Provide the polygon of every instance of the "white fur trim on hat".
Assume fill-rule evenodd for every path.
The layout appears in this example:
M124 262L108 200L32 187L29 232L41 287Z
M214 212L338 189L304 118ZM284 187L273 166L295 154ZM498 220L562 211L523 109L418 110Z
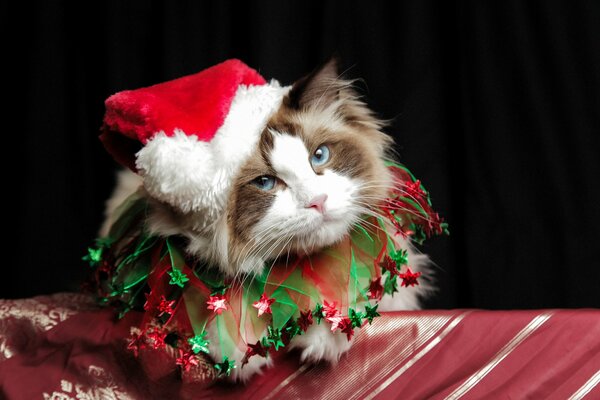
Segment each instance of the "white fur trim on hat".
M254 149L269 118L280 106L284 95L289 91L289 87L281 87L278 82L273 80L269 84L258 86L239 85L224 122L210 142L200 141L195 134L189 135L177 129L171 137L162 132L156 134L136 155L136 166L143 179L145 188L152 196L173 206L184 212L201 212L205 214L205 225L214 222L224 209L231 182L244 162Z

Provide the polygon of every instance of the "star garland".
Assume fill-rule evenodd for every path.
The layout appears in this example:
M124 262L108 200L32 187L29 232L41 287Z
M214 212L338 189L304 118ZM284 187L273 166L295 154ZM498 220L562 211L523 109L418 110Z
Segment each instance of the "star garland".
M170 345L177 350L176 364L185 372L198 364L200 353L211 355L205 327L214 320L224 326L232 325L231 314L240 289L250 290L250 286L242 288L224 279L206 266L196 266L196 261L185 259L181 237L159 238L147 234L142 225L139 235L132 238L130 233L146 214L147 203L140 198L135 199L113 226L109 237L96 240L95 246L87 248L87 253L83 258L94 271L94 281L101 303L115 305L120 317L131 310L145 310L147 323L127 339L127 347L136 357L143 348L162 349ZM408 250L391 246L373 257L373 265L356 291L361 300L342 307L333 299L322 297L311 303L293 308L294 300L275 290L260 286L247 293L254 293L247 298L249 310L256 310L252 317L265 327L265 334L247 345L242 367L252 356L267 357L271 351L277 351L288 344L295 337L303 334L314 324L326 324L331 332L344 334L351 341L357 329L379 317L377 301L385 294L392 295L400 290L418 285L421 272L411 270ZM387 242L393 244L392 235L400 235L417 243L434 234L447 233L447 224L431 210L429 197L421 183L402 167L394 164L389 166L399 178L398 186L380 209L396 232L389 233ZM236 366L229 353L225 352L221 361L213 364L219 376L229 376ZM194 305L194 313L206 319L199 325L195 324L186 305L186 293L203 301ZM192 321L194 335L180 328L177 321ZM312 267L301 271L302 275L311 273ZM384 222L378 219L380 226L384 227Z
M222 294L216 294L218 295L210 296L207 302L208 306L207 308L215 313L219 315L224 311L228 309L226 302L227 301L224 295Z
M189 278L182 272L177 269L173 268L172 270L168 272L168 274L171 278L169 282L170 285L176 285L182 288L186 285L184 284L189 281Z
M317 303L312 313L312 316L314 316L317 322L319 325L324 317L323 312L323 306L319 303Z
M421 272L415 272L413 273L410 268L407 268L407 272L399 274L399 276L402 280L401 286L406 287L410 286L411 287L412 287L419 284L417 279L421 276Z
M229 360L227 356L226 355L221 363L215 363L214 366L218 373L218 376L230 376L232 370L236 368L235 363L233 360Z
M373 306L365 305L365 318L368 320L369 324L372 324L373 319L380 316L381 315L377 312L378 304L377 304Z
M199 363L199 361L196 355L191 352L185 352L181 349L179 349L179 356L176 360L176 364L181 366L182 370L185 371L189 371L193 366L197 366Z
M274 326L269 325L267 329L267 342L269 345L274 347L275 351L277 351L280 347L284 347L285 345L283 342L281 334L281 330L278 329L273 327Z
M392 297L395 292L398 292L398 286L396 276L392 275L391 275L387 277L383 286L383 292L386 294L392 295Z
M88 254L82 258L84 261L88 261L90 266L92 267L97 266L102 260L103 247L95 248L88 247L87 252L88 250Z
M258 310L258 314L259 318L262 315L266 313L268 314L272 314L271 305L277 300L269 298L268 298L265 293L263 293L258 301L254 302L252 306Z
M303 332L306 332L309 327L313 324L313 313L309 308L308 310L302 311L301 310L300 315L297 322L300 328Z
M208 354L209 352L209 340L206 339L207 333L205 329L201 334L188 338L188 343L191 347L191 350L196 354L202 352Z

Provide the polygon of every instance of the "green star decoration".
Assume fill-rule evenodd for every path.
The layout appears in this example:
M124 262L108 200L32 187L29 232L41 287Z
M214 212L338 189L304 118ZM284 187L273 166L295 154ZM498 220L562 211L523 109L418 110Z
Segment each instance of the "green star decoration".
M213 290L210 295L213 296L219 295L219 294L223 296L229 287L228 285L221 285L214 287Z
M323 319L323 307L321 304L317 303L313 312L313 316L316 318L317 324L320 324L322 319Z
M369 324L371 324L373 319L381 315L377 312L378 304L377 304L372 307L367 304L366 306L365 304L365 317L369 322Z
M366 315L362 313L351 308L349 310L349 318L352 324L353 329L354 328L361 327L362 325L363 319Z
M422 245L424 241L425 241L427 237L425 232L423 228L419 225L413 224L412 229L414 232L411 238L413 241L420 245Z
M169 282L169 284L173 285L177 285L183 288L185 284L185 282L189 281L189 279L184 273L179 270L172 267L171 271L167 273L171 278Z
M398 291L398 288L396 276L390 275L389 275L386 280L384 284L384 293L389 294L393 296L394 293Z
M218 376L226 375L224 376L230 376L231 372L235 367L236 369L235 363L233 360L229 360L227 356L226 355L221 363L216 363L215 362L214 367L218 372Z
M88 261L90 266L95 266L99 264L102 259L103 249L103 247L95 248L88 247L87 252L88 250L88 254L82 258L82 260L87 261Z
M299 325L298 324L294 319L291 319L285 329L285 330L289 336L290 339L302 333L303 332Z
M408 264L408 254L407 250L403 249L401 249L397 251L392 251L390 255L390 258L395 261L398 266L404 265Z
M285 347L281 337L281 331L278 329L271 327L273 326L268 326L267 330L268 334L267 336L269 344L273 345L276 351L281 347Z
M267 337L263 337L261 340L262 346L267 349L271 347L271 343L270 343L268 338Z
M200 352L209 353L208 344L209 346L210 341L206 339L207 333L205 329L200 335L196 335L188 339L188 342L191 346L192 351L196 354Z
M440 226L442 230L443 234L448 235L450 235L449 227L448 223L444 222L440 224Z

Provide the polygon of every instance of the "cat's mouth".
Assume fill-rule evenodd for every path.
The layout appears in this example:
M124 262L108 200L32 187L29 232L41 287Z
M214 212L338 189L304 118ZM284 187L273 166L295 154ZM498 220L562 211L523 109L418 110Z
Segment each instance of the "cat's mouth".
M338 242L344 238L350 230L354 219L347 215L343 218L330 214L325 213L317 216L313 216L312 220L305 225L303 229L298 231L294 236L290 243L301 253L312 253Z
M334 221L336 219L335 218L332 214L332 213L326 210L321 211L313 210L308 210L307 220L314 221L315 224L321 223L326 223L330 221Z
M318 229L326 228L329 224L334 224L341 219L335 213L328 211L319 212L317 211L309 210L305 218L306 225L303 227L302 232L303 235L310 234Z

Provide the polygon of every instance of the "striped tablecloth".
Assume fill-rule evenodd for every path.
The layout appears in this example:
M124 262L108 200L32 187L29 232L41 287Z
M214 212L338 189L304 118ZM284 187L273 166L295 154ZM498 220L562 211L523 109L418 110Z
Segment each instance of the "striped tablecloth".
M600 310L544 310L510 311L446 310L386 313L360 332L350 352L334 367L325 364L301 365L297 353L278 355L272 367L246 385L234 385L225 382L211 383L196 376L183 376L176 370L161 368L161 357L154 353L136 360L125 349L125 339L133 321L115 321L110 310L98 309L88 297L77 294L58 294L29 299L0 301L0 398L15 399L196 399L207 398L230 399L502 399L600 399Z

